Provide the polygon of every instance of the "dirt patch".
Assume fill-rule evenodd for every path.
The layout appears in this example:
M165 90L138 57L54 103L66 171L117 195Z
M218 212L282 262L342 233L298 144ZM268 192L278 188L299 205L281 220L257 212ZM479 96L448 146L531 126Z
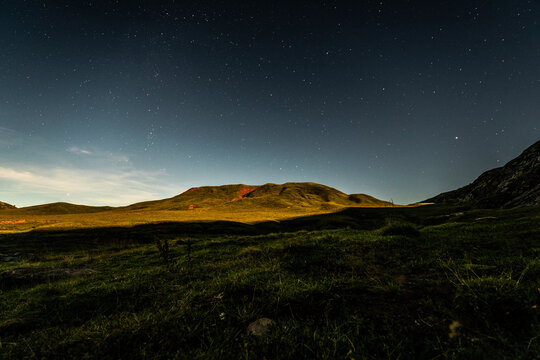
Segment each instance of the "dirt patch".
M7 220L5 221L0 221L0 224L18 224L25 223L28 221L24 220Z
M254 191L258 188L256 187L242 187L238 192L238 196L236 197L231 200L232 202L240 200L244 198L245 196Z

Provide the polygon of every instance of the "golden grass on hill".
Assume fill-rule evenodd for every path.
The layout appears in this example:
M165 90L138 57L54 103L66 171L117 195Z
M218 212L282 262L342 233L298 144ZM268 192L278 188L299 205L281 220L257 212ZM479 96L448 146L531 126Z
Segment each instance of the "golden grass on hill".
M214 210L203 210L199 209L172 211L163 210L157 211L122 211L116 210L103 212L82 214L23 215L11 214L0 214L0 233L24 232L33 230L94 228L116 226L125 227L151 223L166 222L194 222L217 221L231 221L251 224L266 221L280 221L294 218L335 212L345 208L328 210L314 209L295 209L291 208L276 210L271 209L245 210L238 209L234 211Z
M233 185L193 188L177 196L168 199L145 202L119 208L93 207L63 203L47 204L18 209L4 210L0 212L0 233L21 232L37 229L67 229L118 226L131 226L156 222L177 222L232 221L244 223L255 223L265 221L279 221L293 218L334 212L350 207L402 207L364 194L348 195L330 187L313 183L287 183L282 185L266 184L261 186ZM417 206L422 204L414 204L410 206Z

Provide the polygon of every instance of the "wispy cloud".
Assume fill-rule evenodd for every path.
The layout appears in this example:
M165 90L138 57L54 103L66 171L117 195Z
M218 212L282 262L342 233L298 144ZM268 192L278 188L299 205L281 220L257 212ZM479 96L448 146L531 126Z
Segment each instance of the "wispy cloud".
M60 200L93 205L126 205L131 203L159 198L170 195L172 189L161 181L164 175L162 172L151 172L132 169L100 171L65 168L41 168L23 169L16 167L0 167L0 182L4 183L2 187L11 193L16 192L35 194L36 198L45 195L49 198L54 197Z
M9 146L15 144L20 137L21 137L21 134L14 130L4 127L0 126L0 146Z
M182 192L183 188L168 178L165 171L142 170L132 163L127 154L105 150L97 147L78 146L74 144L68 147L62 146L58 148L48 147L29 141L16 132L0 126L0 146L3 139L9 139L12 134L17 144L25 144L24 148L7 146L0 150L0 200L19 206L33 205L48 202L63 201L80 204L120 206L142 201L164 198Z
M130 161L128 156L124 154L116 153L108 151L105 151L97 149L87 149L76 146L71 146L66 149L67 152L77 155L87 156L91 156L95 158L100 158L107 161L116 162L129 163Z
M81 155L91 155L92 153L91 151L80 148L75 146L72 146L66 149L66 151L67 151L74 154Z

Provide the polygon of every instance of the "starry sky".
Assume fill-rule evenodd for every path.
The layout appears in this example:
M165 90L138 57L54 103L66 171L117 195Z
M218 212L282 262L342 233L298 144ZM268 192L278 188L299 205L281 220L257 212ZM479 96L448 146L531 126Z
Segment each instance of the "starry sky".
M59 201L97 205L121 205L176 195L193 186L242 183L253 184L311 181L325 184L349 193L365 193L398 203L415 202L469 183L484 171L504 164L540 138L540 1L503 0L459 1L78 1L0 0L0 200L20 206Z

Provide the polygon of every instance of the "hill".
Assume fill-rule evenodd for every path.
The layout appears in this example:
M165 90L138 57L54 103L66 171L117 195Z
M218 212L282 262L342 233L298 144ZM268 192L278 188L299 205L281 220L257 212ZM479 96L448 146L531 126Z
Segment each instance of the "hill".
M56 202L47 204L32 206L20 208L16 210L17 214L36 215L46 215L69 214L74 214L93 213L105 211L113 209L113 208L105 206L101 207L81 205L74 204L62 202Z
M145 202L134 204L120 209L125 210L187 210L204 209L227 210L233 211L243 209L271 209L306 208L326 210L338 209L344 207L356 207L360 206L371 207L384 207L393 206L390 202L383 201L364 194L355 194L349 195L331 187L309 182L304 183L295 183L255 185L247 185L241 184L217 186L208 186L192 188L179 195L168 199Z
M392 203L379 200L366 194L355 194L349 195L330 187L314 183L287 183L283 184L267 184L258 186L241 184L233 185L196 187L176 196L166 199L138 203L123 207L98 207L78 205L66 203L54 203L2 211L2 222L0 232L10 233L23 232L39 229L80 229L99 228L111 226L132 226L146 224L160 224L170 222L191 222L230 221L248 224L263 222L278 222L295 218L341 211L348 208L379 208L394 207Z
M16 209L16 207L7 203L1 202L0 200L0 210L9 210Z
M443 193L425 201L429 202L451 204L469 204L474 207L483 208L507 208L540 205L540 140L527 149L520 155L502 167L496 168L485 172L472 183L468 185L453 191Z

